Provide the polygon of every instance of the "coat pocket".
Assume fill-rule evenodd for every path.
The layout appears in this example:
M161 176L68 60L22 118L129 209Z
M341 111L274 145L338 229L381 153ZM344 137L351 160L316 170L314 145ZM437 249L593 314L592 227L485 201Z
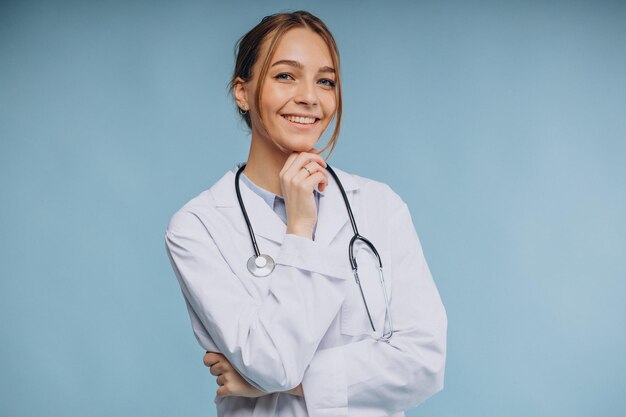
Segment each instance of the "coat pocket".
M380 280L378 265L374 254L367 247L361 246L356 252L359 278L367 306L375 328L375 333L372 328L359 286L353 276L349 285L346 286L346 297L341 309L341 333L349 336L370 335L376 337L382 336L385 324L386 307L383 289ZM383 265L384 277L388 295L390 295L391 283L390 268L385 266L387 254L379 250Z

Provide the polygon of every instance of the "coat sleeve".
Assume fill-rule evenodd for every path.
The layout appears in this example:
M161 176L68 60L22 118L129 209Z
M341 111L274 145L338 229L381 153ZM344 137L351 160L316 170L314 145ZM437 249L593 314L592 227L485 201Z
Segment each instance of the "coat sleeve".
M310 417L332 416L382 417L414 407L443 388L446 347L447 316L426 262L406 204L402 202L391 218L391 268L393 272L391 306L394 328L394 334L387 344L370 337L346 345L320 350L314 356L305 374L302 384L308 412Z
M271 277L268 296L261 301L252 297L228 265L207 229L197 216L191 212L178 212L171 220L165 235L166 249L189 309L196 336L205 349L213 351L217 347L239 373L259 389L267 392L286 391L298 385L322 338L338 312L345 297L342 288L351 272L339 256L311 240L291 234L286 234Z

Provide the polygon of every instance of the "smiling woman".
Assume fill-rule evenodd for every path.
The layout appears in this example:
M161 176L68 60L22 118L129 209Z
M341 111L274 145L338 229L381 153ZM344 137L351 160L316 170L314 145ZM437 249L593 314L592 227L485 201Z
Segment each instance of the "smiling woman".
M336 113L337 107L335 64L329 48L325 42L319 35L307 28L295 28L285 33L277 43L267 71L263 72L256 66L250 79L246 81L240 75L233 80L233 90L239 108L249 110L253 138L260 138L252 146L276 146L283 154L290 149L303 152L311 150ZM260 50L260 56L269 56L268 52L269 44L265 43ZM255 69L259 76L254 76Z
M219 385L215 401L219 416L399 416L442 389L446 354L446 313L425 260L406 204L387 185L331 168L326 162L337 142L342 111L339 56L334 39L322 21L305 11L268 16L241 39L231 86L239 111L251 130L251 144L246 164L240 164L174 214L165 233L167 252L185 298L196 337L206 351L204 362ZM330 141L320 150L314 147L334 119L335 125ZM329 149L326 159L320 154Z

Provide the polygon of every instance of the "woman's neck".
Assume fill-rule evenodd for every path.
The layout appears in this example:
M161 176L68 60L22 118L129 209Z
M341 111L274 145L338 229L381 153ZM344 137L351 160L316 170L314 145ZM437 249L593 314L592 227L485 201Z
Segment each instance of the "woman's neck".
M277 195L282 196L279 175L289 155L282 152L271 144L264 143L266 139L253 137L251 143L250 150L244 173L254 184Z

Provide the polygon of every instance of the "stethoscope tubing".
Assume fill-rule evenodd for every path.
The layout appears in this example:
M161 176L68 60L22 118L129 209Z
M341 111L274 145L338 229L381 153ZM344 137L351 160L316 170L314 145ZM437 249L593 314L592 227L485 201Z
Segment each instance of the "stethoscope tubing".
M354 217L347 195L343 186L337 175L328 163L326 168L333 177L340 190L354 234L350 241L348 251L349 261L365 307L372 330L376 331L365 297L358 274L358 267L354 253L354 244L358 241L362 242L371 249L377 259L381 284L383 289L386 306L386 311L389 316L390 325L390 329L389 333L383 335L379 340L388 341L391 337L393 333L393 325L391 319L391 313L383 273L382 260L375 246L366 238L360 235ZM254 256L249 259L248 264L248 268L251 273L256 276L261 277L269 275L272 271L274 267L274 262L270 255L261 255L255 236L255 235L240 192L239 179L246 165L242 163L235 176L235 186L237 198L250 236L254 252ZM268 264L267 268L262 267L258 268L255 267L255 261L261 258L267 260Z
M240 190L239 181L240 176L244 169L247 164L243 164L238 170L235 176L235 185L237 198L245 221L247 226L253 247L254 252L256 257L260 256L260 252L258 246L253 229L246 210L243 201Z

